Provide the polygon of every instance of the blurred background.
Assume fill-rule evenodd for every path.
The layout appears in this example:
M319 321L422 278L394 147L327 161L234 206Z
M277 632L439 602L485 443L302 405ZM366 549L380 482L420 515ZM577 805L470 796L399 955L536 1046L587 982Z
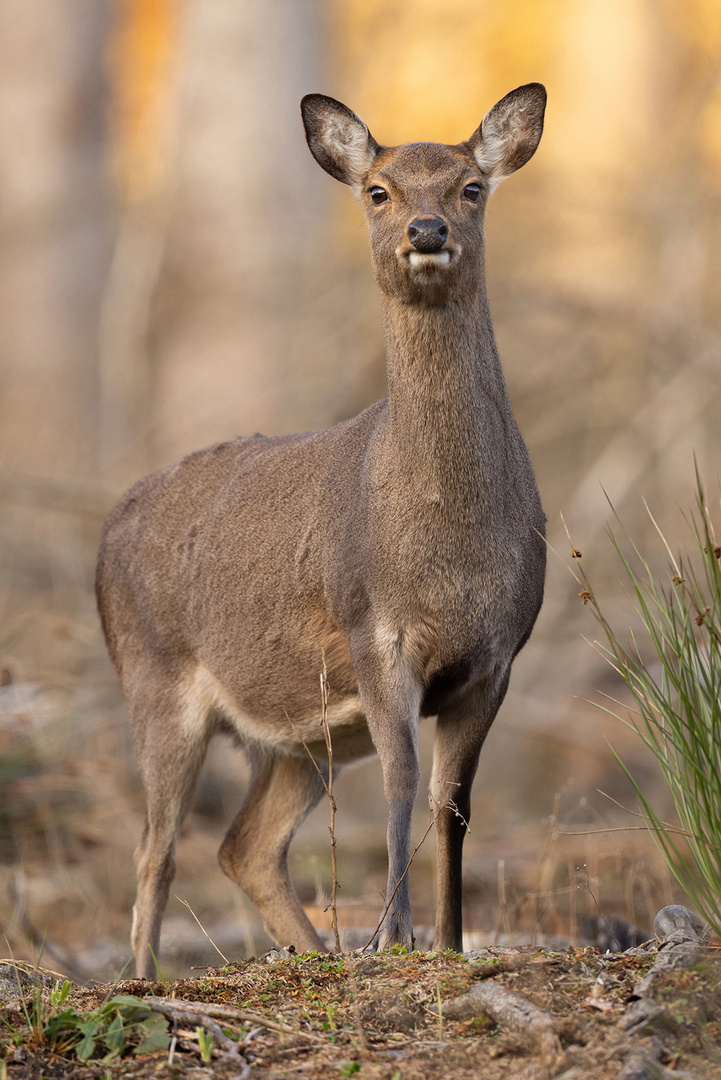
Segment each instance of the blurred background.
M708 0L259 0L0 0L0 925L15 954L82 978L114 976L126 960L135 881L131 854L141 832L144 804L121 695L101 637L93 597L94 560L104 515L135 478L203 444L258 430L275 433L324 427L355 414L386 391L382 339L362 215L347 189L319 170L307 151L297 105L304 92L325 91L359 111L380 143L467 139L494 102L520 83L542 80L550 93L545 133L535 159L494 194L486 219L490 301L512 402L536 467L552 544L545 606L481 759L466 858L466 926L495 940L557 934L570 941L589 940L600 913L649 928L656 909L676 895L637 816L633 797L608 743L620 751L662 812L668 797L634 734L587 701L620 694L612 672L589 644L597 628L570 572L562 515L600 600L621 628L632 619L606 529L614 506L654 567L668 559L642 504L644 498L675 549L689 539L683 516L694 504L694 454L718 512L721 412L721 7ZM266 947L256 913L217 867L216 849L245 792L246 766L221 743L212 749L182 841L163 937L163 972L219 961L183 900L231 960ZM385 881L385 810L379 766L371 762L346 771L336 783L341 922L373 928ZM290 849L299 892L320 925L331 887L327 806L318 807ZM415 919L421 927L432 919L433 836L419 850L411 875ZM433 724L423 724L423 762L428 773ZM424 798L416 813L416 840L428 823Z

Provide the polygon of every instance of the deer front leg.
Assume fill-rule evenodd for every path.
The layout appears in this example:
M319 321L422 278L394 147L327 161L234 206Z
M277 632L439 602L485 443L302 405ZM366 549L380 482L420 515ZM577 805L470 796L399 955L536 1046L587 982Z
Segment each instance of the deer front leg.
M385 685L370 692L362 691L370 732L381 762L385 794L389 810L387 834L388 873L385 903L387 907L375 943L380 950L397 944L412 948L413 935L407 870L410 856L412 813L420 781L417 739L418 707L415 694L399 678L387 680Z
M438 715L433 767L430 789L432 810L435 816L437 848L436 918L434 948L462 951L462 849L470 818L471 789L483 743L505 694L508 681L506 677L500 689L478 688L457 705Z
M418 791L420 776L415 728L409 723L403 723L391 733L385 733L384 747L379 752L383 771L384 789L389 808L387 835L388 869L385 903L387 907L378 936L378 948L383 949L396 944L413 948L413 931L410 905L408 868L411 851L411 835L412 813Z

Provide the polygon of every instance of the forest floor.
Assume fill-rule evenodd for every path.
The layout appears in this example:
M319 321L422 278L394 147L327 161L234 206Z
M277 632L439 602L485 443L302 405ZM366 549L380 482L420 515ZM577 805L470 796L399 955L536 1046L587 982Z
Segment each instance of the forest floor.
M589 947L557 952L531 947L490 947L464 955L448 952L404 952L296 955L274 949L264 957L206 971L202 977L168 982L118 981L111 985L72 986L27 965L1 964L0 1076L9 1080L108 1080L115 1078L153 1077L163 1080L306 1078L310 1080L356 1076L361 1080L524 1080L563 1077L567 1080L655 1080L721 1078L721 954L711 947L691 966L659 971L655 946L614 955ZM483 1008L474 1001L474 994L483 995ZM650 995L649 972L656 973Z

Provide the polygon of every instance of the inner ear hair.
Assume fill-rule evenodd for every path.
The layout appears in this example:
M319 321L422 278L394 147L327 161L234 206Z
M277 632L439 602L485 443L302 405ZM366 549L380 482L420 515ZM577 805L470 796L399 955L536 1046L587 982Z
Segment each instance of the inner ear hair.
M539 83L531 83L520 87L506 95L488 112L468 143L479 166L489 180L492 190L495 185L521 167L533 156L542 135L546 98L545 88Z
M374 159L380 148L362 119L342 103L324 95L313 94L304 97L301 106L307 141L312 154L324 170L338 180L351 186L357 195Z

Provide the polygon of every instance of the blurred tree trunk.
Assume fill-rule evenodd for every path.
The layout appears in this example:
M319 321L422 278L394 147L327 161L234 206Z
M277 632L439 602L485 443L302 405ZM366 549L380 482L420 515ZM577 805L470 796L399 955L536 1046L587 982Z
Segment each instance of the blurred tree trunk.
M177 123L177 70L180 57L180 21L178 0L113 0L114 18L107 53L111 95L109 122L111 145L110 159L119 213L114 250L105 287L98 329L99 431L100 466L107 476L119 468L130 476L148 470L147 432L152 411L148 338L151 307L163 259L172 188L174 134Z
M184 30L182 82L179 90L177 147L164 257L151 324L155 412L151 420L155 461L167 461L195 445L259 428L271 431L294 426L299 418L296 398L305 376L296 346L298 319L309 287L303 276L322 231L322 207L314 181L315 166L305 144L299 112L299 97L322 86L322 4L313 0L249 0L241 5L235 0L188 0Z
M108 1L38 0L21 4L0 0L0 144L3 150L0 167L0 456L6 469L15 467L61 474L87 472L93 462L97 397L95 370L95 334L101 291L110 253L111 237L105 166L103 45L108 25Z

